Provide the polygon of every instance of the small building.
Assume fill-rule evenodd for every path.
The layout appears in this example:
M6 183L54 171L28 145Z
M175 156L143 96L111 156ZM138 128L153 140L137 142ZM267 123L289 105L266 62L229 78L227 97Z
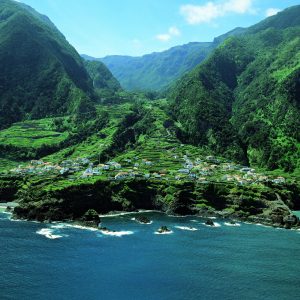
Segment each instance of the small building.
M190 172L190 170L188 169L180 169L179 168L178 173L185 174L189 174Z
M161 177L161 175L157 173L153 173L153 177L157 179L160 179Z
M121 180L126 178L130 175L129 174L128 172L121 172L117 174L116 174L114 178L116 180Z
M239 170L242 172L247 173L251 173L255 172L255 170L251 168L247 167L244 167Z
M189 176L191 179L196 179L197 177L198 176L194 173L190 173Z
M65 167L66 168L62 168L60 171L60 174L63 175L65 175L69 173L69 168Z
M31 162L31 165L42 165L45 163L41 160L31 160L30 164Z
M281 177L278 177L272 180L272 182L276 184L284 184L286 182L285 178Z
M101 175L102 173L100 169L98 168L93 168L92 171L93 175Z

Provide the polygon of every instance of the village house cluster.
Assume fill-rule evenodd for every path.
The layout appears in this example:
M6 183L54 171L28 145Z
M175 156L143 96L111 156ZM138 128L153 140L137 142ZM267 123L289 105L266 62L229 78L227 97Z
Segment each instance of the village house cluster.
M178 154L173 156L175 166L181 165L181 168L175 168L171 170L161 166L161 161L151 161L148 159L142 159L136 156L132 158L123 158L120 162L110 161L104 164L98 164L96 165L87 158L83 158L71 159L63 161L59 164L54 164L40 160L32 160L29 165L23 166L21 165L10 172L21 175L62 175L67 177L71 175L77 178L87 178L101 175L111 180L122 180L130 178L138 178L164 180L174 180L178 181L189 180L197 181L202 183L215 182L232 182L240 185L255 184L270 182L277 184L285 184L285 178L281 177L272 178L258 173L252 168L241 166L227 161L221 160L213 156L207 156L203 158L192 159L186 154L181 157Z

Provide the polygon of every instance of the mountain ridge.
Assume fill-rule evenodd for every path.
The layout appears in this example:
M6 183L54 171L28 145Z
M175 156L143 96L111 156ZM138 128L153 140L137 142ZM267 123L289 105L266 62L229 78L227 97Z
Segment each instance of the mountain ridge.
M279 168L292 171L299 168L299 146L299 135L300 125L297 115L299 115L299 96L300 66L299 62L300 34L300 19L293 20L292 16L300 14L300 6L294 6L251 27L241 35L229 38L215 50L207 60L177 82L178 87L174 87L173 94L169 96L173 104L173 112L183 124L186 141L201 145L205 145L218 153L226 154L237 159L245 159L252 165L274 169ZM287 20L289 26L283 24L283 20ZM280 24L275 26L277 18Z
M102 61L117 79L123 88L132 91L161 91L167 89L172 82L191 70L204 60L213 50L229 36L240 34L243 32L243 28L236 28L216 38L211 42L191 42L186 44L175 46L167 50L160 52L155 52L141 56L115 55L108 56L101 58L95 58L82 53L82 57L87 60Z

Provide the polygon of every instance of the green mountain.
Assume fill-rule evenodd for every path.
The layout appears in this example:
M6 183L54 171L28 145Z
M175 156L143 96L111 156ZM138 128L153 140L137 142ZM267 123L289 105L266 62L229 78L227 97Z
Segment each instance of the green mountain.
M174 47L166 51L159 53L154 53L140 57L120 56L108 56L100 59L111 71L125 89L133 91L150 90L160 90L166 88L173 80L178 78L183 74L193 68L207 57L212 48L212 43L190 43L185 45Z
M81 55L87 60L98 61L102 61L109 69L121 84L124 89L131 91L161 91L169 87L172 82L180 77L187 72L191 70L200 63L221 43L228 37L241 34L245 29L241 28L237 28L219 37L215 38L213 42L193 42L183 45L174 47L162 52L157 52L139 57L123 56L118 55L108 56L101 58L95 58L85 55Z
M182 128L181 136L182 140L201 146L228 157L249 163L253 166L264 167L271 169L283 169L291 172L300 167L299 152L300 142L300 121L299 117L300 89L300 6L295 6L267 19L260 23L251 27L238 36L228 38L206 61L180 80L170 96L172 103L172 110Z
M195 42L184 45L174 47L168 50L161 52L157 52L138 57L117 55L107 56L103 58L96 58L86 55L82 55L83 58L90 61L102 61L119 81L124 89L131 91L160 91L165 89L175 80L179 78L185 73L191 70L205 59L209 54L214 49L227 37L233 35L239 34L244 30L241 28L237 28L217 38L212 42L201 43Z
M213 48L222 43L204 62L180 80L173 89L169 99L153 99L153 93L125 92L102 62L84 62L50 21L28 7L8 0L0 0L0 62L3 67L0 77L1 126L9 127L0 130L0 202L17 201L18 205L14 210L14 217L32 220L47 221L67 220L90 226L98 226L93 221L99 222L98 214L113 211L135 211L139 209L157 209L174 214L199 214L203 216L215 215L287 228L300 228L300 220L291 211L300 208L299 188L299 173L290 173L299 166L299 43L299 27L294 26L293 19L299 12L299 7L293 8L248 29L237 29L216 39ZM175 55L167 58L171 70L182 65L185 56ZM268 171L259 167L278 168L283 170ZM241 162L249 163L256 168L246 168ZM171 72L165 77L170 81Z
M87 71L93 81L93 84L94 88L102 90L103 89L107 89L115 92L121 89L120 83L114 78L112 74L104 64L100 62L94 61L85 61L84 64Z
M76 51L56 28L47 17L41 15L28 6L9 0L0 0L0 63L1 67L0 80L0 129L14 122L24 119L37 118L70 112L75 112L80 104L90 102L94 95L92 82L84 66L81 58Z

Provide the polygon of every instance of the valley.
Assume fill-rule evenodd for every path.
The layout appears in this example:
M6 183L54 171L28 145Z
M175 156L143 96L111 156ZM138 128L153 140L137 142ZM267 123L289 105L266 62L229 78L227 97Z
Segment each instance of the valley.
M134 211L138 209L157 209L168 213L181 215L192 214L237 219L287 228L300 227L299 219L291 212L300 208L299 191L300 160L299 155L299 27L297 18L290 18L299 12L299 6L292 7L249 28L237 28L217 38L211 43L192 43L138 58L108 56L101 61L88 56L81 57L49 20L26 6L10 0L0 0L1 34L7 37L0 46L0 62L3 66L0 107L0 202L15 201L19 204L13 211L16 218L44 221L79 220L91 209L99 213L108 213L112 211ZM6 50L16 45L18 33L26 34L26 46L14 47L13 57ZM27 49L35 48L39 39L38 50L29 53ZM113 74L123 77L121 85ZM28 59L23 60L25 50Z

